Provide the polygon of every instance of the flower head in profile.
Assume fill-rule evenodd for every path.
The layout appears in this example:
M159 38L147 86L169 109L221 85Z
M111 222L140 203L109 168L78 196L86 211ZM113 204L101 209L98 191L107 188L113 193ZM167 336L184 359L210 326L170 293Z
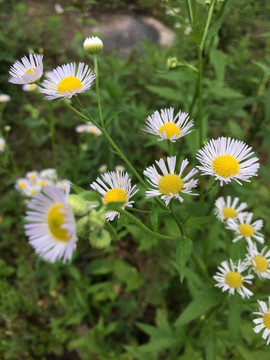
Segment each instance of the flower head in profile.
M134 201L130 201L130 198L137 193L136 184L132 187L130 178L127 173L119 172L108 172L101 175L101 178L97 178L95 182L90 185L93 189L99 192L103 197L103 201L106 205L112 202L123 202L122 208L128 207L132 207ZM116 211L107 211L106 216L107 220L112 221L117 215L119 218L120 214Z
M156 111L150 116L148 116L147 120L146 125L143 130L151 134L159 136L159 141L165 140L167 139L173 142L191 132L190 128L193 126L193 120L189 120L189 114L179 111L174 117L174 108L170 107L172 108L166 109L161 109L161 112Z
M227 224L227 228L231 230L235 231L236 236L233 242L237 241L243 237L244 237L250 246L252 243L251 239L253 238L259 242L264 244L264 235L259 232L259 231L263 226L263 222L262 220L258 220L254 222L252 222L253 213L243 213L239 215L237 219L228 219Z
M5 142L4 138L0 137L0 152L4 152L5 148Z
M0 103L5 103L9 101L10 101L10 96L6 94L0 94Z
M23 91L30 92L37 90L38 90L38 86L37 85L33 83L34 84L24 84L22 87Z
M88 66L83 63L79 63L78 68L75 63L71 63L59 66L55 69L46 73L46 78L42 83L45 88L40 88L40 92L46 95L46 99L50 100L58 98L70 98L75 95L84 92L89 89L93 82L95 75L91 71Z
M33 247L38 255L44 259L54 263L58 259L64 262L71 260L73 252L76 248L76 226L72 210L68 204L68 194L61 189L54 187L49 188L44 188L43 193L39 193L35 194L29 203L26 215L26 220L27 222L24 227L30 243Z
M45 169L40 172L40 176L41 178L45 178L51 180L55 180L57 179L57 175L56 170L52 168L47 168L49 169Z
M246 262L250 267L258 276L258 277L262 279L266 278L269 279L270 277L270 250L267 250L267 247L265 247L260 251L258 251L257 246L255 243L251 243L247 249L246 260Z
M258 158L253 156L252 148L245 144L244 142L229 138L222 137L215 140L210 140L202 149L198 150L197 158L200 162L202 166L198 166L196 167L202 171L202 175L211 175L215 176L215 179L220 181L221 187L225 183L229 182L233 179L241 185L241 181L250 182L249 178L253 176L257 176L257 171L259 167Z
M226 261L222 262L220 267L218 267L219 270L213 278L218 282L215 286L222 288L222 291L228 291L230 295L235 293L236 290L241 296L243 298L247 297L248 298L254 294L244 286L244 283L252 284L251 280L255 277L250 274L245 276L244 277L242 273L247 270L247 266L245 262L241 262L241 259L235 264L230 258L230 262Z
M30 183L29 179L25 178L20 178L16 181L15 188L18 190L22 193L24 193L28 186L31 185L31 181Z
M165 201L167 206L172 198L177 198L181 202L185 201L180 194L198 195L196 194L192 194L191 190L197 186L197 180L191 179L198 171L197 169L193 169L184 177L182 177L182 173L188 164L188 159L183 160L178 173L175 173L176 161L176 156L167 157L167 166L163 158L156 162L162 174L159 173L155 165L146 168L144 175L149 179L147 179L153 189L146 191L146 198L150 198L161 195L161 199Z
M238 216L242 211L243 210L247 208L247 204L245 203L240 203L239 205L239 198L235 198L234 197L233 202L231 196L227 196L226 198L222 197L220 197L216 200L215 205L215 212L217 216L218 219L223 222L228 220L229 219L234 219L238 217Z
M43 73L43 64L42 60L44 55L30 54L29 53L29 57L25 56L21 58L21 62L17 61L11 67L9 72L10 76L9 82L16 84L22 84L20 85L26 84L33 83L39 80L41 77Z
M83 44L84 50L91 54L96 54L102 51L103 49L103 43L101 39L96 36L94 36L86 38Z
M115 171L120 171L118 172L124 171L125 171L125 170L124 166L120 165L116 165L115 167Z
M255 312L252 314L260 316L252 321L257 325L253 328L253 332L258 333L264 329L263 334L262 332L262 337L265 341L267 338L267 343L265 344L269 345L270 341L270 297L268 297L268 305L266 302L258 300L259 308L259 312Z
M102 173L106 172L108 168L107 164L102 164L98 169L99 172Z

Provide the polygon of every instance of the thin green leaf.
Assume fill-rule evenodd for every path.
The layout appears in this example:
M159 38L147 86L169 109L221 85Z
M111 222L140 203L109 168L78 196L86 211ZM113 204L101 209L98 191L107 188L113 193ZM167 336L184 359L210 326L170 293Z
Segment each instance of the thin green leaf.
M222 298L222 294L215 289L207 289L205 292L198 294L197 298L191 302L178 318L175 323L176 328L177 327L183 325L199 317L200 316L204 315L216 305L220 302Z
M193 244L191 240L189 239L185 239L181 241L178 241L176 249L176 259L178 267L180 278L181 283L183 282L185 275L185 271L186 265L190 257L192 252Z
M115 111L117 112L113 112L105 121L105 126L107 127L112 121L113 120L121 113L123 112L121 111Z

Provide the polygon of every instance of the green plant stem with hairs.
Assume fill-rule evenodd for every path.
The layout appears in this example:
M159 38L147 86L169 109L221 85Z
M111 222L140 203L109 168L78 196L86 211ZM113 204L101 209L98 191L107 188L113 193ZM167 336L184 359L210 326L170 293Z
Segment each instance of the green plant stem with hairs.
M135 224L147 233L152 236L154 236L162 239L171 240L183 240L183 236L177 237L170 236L168 235L164 235L153 231L146 226L137 218L125 210L121 209L117 210L120 214L125 216L128 218Z

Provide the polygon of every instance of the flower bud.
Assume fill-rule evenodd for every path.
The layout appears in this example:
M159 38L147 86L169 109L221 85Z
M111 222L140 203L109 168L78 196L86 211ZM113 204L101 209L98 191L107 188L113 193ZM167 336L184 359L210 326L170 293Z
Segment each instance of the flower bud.
M88 211L88 207L87 204L84 199L80 197L81 196L75 194L71 194L68 198L68 203L69 205L72 209L75 216L81 216L86 215Z
M106 217L103 209L101 209L98 211L94 209L90 211L89 218L89 223L92 229L99 229L103 227L105 223L106 219Z
M102 51L103 49L103 42L97 37L95 36L91 36L93 37L86 38L83 44L84 49L90 54L96 54Z
M90 233L89 237L89 241L92 246L99 249L103 249L109 246L111 242L111 237L108 231L107 231L103 229L95 230Z
M177 67L178 65L178 61L176 57L170 57L172 58L168 58L167 61L167 68L169 69L173 69Z
M88 236L90 227L89 226L89 220L88 216L85 216L81 218L76 222L76 232L79 238L86 238Z

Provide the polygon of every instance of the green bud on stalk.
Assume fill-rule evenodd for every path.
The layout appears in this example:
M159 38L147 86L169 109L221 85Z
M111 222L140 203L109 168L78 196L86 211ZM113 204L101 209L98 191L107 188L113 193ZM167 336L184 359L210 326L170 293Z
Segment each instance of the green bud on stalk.
M111 237L108 231L107 231L103 229L99 229L91 232L89 236L89 241L90 243L94 248L103 249L109 246L111 242Z
M78 195L74 194L70 194L68 198L68 203L69 205L72 209L75 216L83 216L87 214L88 210L88 206L86 202L83 198Z

